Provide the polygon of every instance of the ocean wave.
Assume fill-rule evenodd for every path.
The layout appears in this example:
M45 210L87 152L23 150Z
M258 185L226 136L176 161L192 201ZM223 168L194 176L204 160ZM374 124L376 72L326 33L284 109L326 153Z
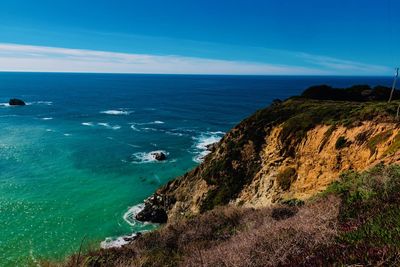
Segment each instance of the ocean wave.
M82 122L81 125L88 126L94 126L93 122Z
M130 127L132 130L140 132L138 131L140 131L136 126L132 124Z
M192 137L195 142L193 146L194 148L194 153L196 154L193 159L194 162L200 163L205 159L203 158L211 152L206 148L210 145L219 142L225 133L221 131L210 131L202 133L201 132L200 136Z
M26 102L26 105L47 105L49 106L53 104L53 102L51 101L36 101L32 102Z
M10 106L8 102L3 102L5 103L0 103L0 106L9 107Z
M132 239L133 241L138 234L137 233L133 233L130 235L126 235L114 238L112 237L108 237L103 241L100 243L100 247L103 249L115 248L119 248L131 242Z
M136 220L136 215L143 209L145 205L144 203L141 203L139 204L129 208L128 211L125 212L123 216L124 221L128 223L131 226L136 226L139 224L143 224L143 223Z
M122 110L124 109L120 109L116 110L108 110L102 111L99 113L110 115L128 115L132 113L134 111Z
M141 152L133 153L130 158L132 160L129 162L136 164L148 163L155 162L160 162L158 161L157 161L154 155L154 153L164 153L167 157L169 154L169 153L165 151L161 150L155 150L157 151L145 152Z
M45 117L41 118L41 120L51 120L54 118L50 117Z
M122 127L118 125L111 125L108 123L97 123L97 125L102 126L109 129L116 130L120 129Z
M139 232L135 232L129 235L125 235L117 237L107 237L105 240L100 243L101 248L105 249L110 248L116 248L121 247L131 242L140 233L144 233L149 231L147 230L142 230ZM156 226L159 224L156 224L148 222L141 222L137 220L136 219L136 215L143 209L145 205L144 202L129 208L124 214L123 217L124 221L134 228L139 229L144 226L147 226L152 225Z

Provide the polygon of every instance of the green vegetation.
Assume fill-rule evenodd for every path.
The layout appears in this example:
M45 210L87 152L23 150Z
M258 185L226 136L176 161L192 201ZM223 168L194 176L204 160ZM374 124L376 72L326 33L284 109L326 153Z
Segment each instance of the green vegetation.
M347 147L351 144L350 143L344 136L340 136L337 140L335 144L335 148L338 150L342 149L343 148Z
M370 266L378 264L386 266L398 266L400 263L398 256L400 252L400 208L399 204L400 198L400 166L396 165L388 166L381 164L366 172L360 173L351 171L343 174L338 182L333 183L324 194L333 194L338 195L342 199L339 217L338 218L341 225L342 231L338 234L336 244L328 250L321 250L319 253L325 257L328 261L345 264L361 264Z
M285 191L289 190L292 183L296 180L297 176L296 169L291 167L286 167L282 172L278 173L277 178L277 182L280 188Z
M383 132L373 137L368 141L367 145L371 152L371 155L375 153L377 145L382 143L386 141L390 138L393 133L393 131L389 130L384 132Z
M400 133L396 135L393 141L393 142L388 148L385 152L384 154L386 155L390 155L395 153L396 152L400 149Z

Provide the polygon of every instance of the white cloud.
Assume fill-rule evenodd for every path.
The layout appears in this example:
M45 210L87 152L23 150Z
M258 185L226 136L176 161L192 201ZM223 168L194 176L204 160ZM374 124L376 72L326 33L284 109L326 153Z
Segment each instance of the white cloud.
M372 72L379 74L386 71L385 67L370 65L318 56L315 56L303 53L299 54L306 62L310 62L316 66L309 67L239 61L208 59L170 55L161 56L157 55L135 54L76 49L0 43L0 71L65 72L87 72L110 73L154 73L167 74L171 73L182 74L244 74L307 75L340 74L345 74L349 70L353 72L346 74L363 73L369 74Z

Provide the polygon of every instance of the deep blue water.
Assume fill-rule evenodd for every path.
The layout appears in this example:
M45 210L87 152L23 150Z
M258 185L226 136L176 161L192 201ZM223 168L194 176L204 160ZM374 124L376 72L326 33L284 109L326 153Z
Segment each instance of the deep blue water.
M83 237L87 244L98 244L107 237L116 237L152 227L136 223L129 218L131 207L138 204L162 184L192 168L198 163L206 144L217 140L227 131L247 116L269 104L275 98L283 99L300 93L309 86L317 84L327 84L340 87L356 84L385 85L390 86L392 78L376 77L316 77L151 75L9 73L0 73L0 191L0 256L0 266L12 266L41 258L60 259L77 250ZM168 153L168 161L161 163L153 161L148 153L159 150ZM23 107L10 107L5 104L12 97L21 98L29 104Z

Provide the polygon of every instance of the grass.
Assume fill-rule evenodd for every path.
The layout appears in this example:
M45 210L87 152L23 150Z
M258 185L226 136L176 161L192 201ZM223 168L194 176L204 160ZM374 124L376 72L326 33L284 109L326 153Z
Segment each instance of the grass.
M339 265L360 264L370 266L382 265L385 266L399 266L400 262L400 208L399 204L400 198L400 166L397 165L385 166L381 164L372 169L362 173L351 171L343 174L338 182L333 183L324 194L330 195L331 194L338 195L341 199L341 205L338 219L340 224L340 232L336 239L336 244L328 248L321 248L318 253L319 257L324 257L325 262L334 262Z

